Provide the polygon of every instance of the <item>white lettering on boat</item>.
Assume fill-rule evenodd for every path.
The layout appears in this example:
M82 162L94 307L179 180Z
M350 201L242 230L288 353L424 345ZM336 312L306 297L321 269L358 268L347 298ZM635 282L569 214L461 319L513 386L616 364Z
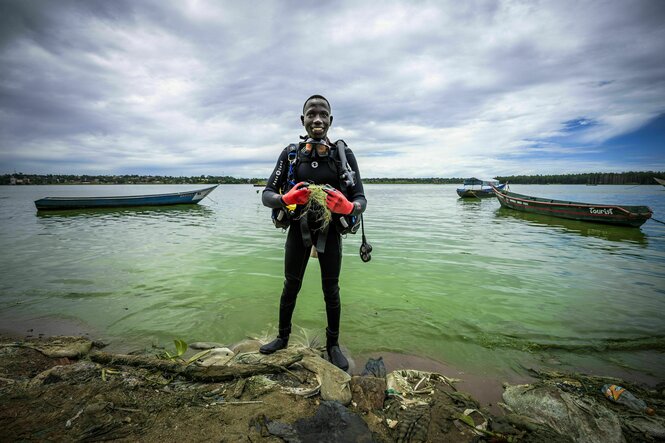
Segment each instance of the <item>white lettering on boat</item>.
M590 213L592 214L596 214L613 215L613 209L611 208L599 208L601 209L595 208L589 208Z

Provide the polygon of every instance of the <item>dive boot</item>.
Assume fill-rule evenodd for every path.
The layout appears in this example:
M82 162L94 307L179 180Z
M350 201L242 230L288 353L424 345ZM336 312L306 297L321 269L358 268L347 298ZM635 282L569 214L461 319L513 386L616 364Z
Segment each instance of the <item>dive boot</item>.
M327 342L326 347L329 359L332 364L346 372L349 366L348 360L346 358L343 354L340 348L338 343L339 333L338 331L332 331L326 327L326 334Z
M339 346L335 345L327 349L329 359L332 364L346 372L348 370L349 366L348 360L346 358L343 354Z
M259 352L263 354L271 354L279 350L287 348L289 338L288 336L284 338L278 336L276 339L260 347Z

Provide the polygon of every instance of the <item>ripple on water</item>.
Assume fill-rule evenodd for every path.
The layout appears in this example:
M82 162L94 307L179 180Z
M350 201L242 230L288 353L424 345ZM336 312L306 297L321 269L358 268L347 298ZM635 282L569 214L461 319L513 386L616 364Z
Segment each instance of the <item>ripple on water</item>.
M629 364L630 355L639 353L639 363L643 365L648 353L661 353L665 301L665 226L647 222L641 229L621 228L550 218L501 209L495 199L468 202L457 198L454 186L417 185L401 186L367 185L366 192L369 203L365 218L366 237L373 246L372 262L362 263L358 256L360 235L346 237L341 285L345 344L351 351L378 348L399 352L420 351L435 359L478 365L504 364L518 355L544 355L556 351L558 360L590 350L586 358L607 365L604 353L620 349L622 360L612 364ZM36 214L32 200L43 196L43 188L0 189L0 248L4 252L1 276L0 320L16 315L57 315L77 317L117 336L171 340L174 336L221 340L230 335L238 338L264 331L275 324L283 271L284 232L274 228L253 187L239 185L218 187L211 200L192 207L152 208ZM557 198L563 194L580 201L633 202L651 205L658 219L665 219L665 199L649 187L634 190L606 187L513 186L516 192ZM294 320L296 324L326 327L318 268L314 258L308 267ZM55 187L54 192L73 192L77 189Z

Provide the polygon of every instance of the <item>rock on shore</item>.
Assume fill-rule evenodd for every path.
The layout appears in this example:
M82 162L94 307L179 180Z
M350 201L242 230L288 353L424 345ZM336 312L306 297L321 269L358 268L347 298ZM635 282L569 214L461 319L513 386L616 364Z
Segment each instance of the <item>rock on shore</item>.
M379 359L368 364L364 375L350 376L324 360L321 349L291 347L267 357L256 352L246 343L235 347L212 343L199 344L197 350L178 355L153 350L131 355L108 354L99 350L95 343L80 337L54 337L18 341L0 337L0 425L7 440L119 440L152 442L216 440L234 442L281 441L430 442L525 441L654 441L665 437L663 393L613 379L572 374L539 373L537 383L505 387L506 413L494 416L470 396L456 389L454 380L442 374L412 370L382 372ZM656 416L646 416L605 400L598 388L608 381L622 383L656 409Z

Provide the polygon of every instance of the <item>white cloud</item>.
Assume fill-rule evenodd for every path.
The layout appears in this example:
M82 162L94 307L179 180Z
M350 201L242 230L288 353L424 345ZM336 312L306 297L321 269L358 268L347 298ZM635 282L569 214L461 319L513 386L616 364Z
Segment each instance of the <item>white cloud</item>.
M606 160L602 145L609 139L637 129L665 111L665 27L665 6L657 0L640 0L629 4L609 1L475 2L337 2L333 4L270 3L241 5L236 2L61 2L49 6L27 2L10 3L0 25L0 126L0 172L59 172L63 173L169 171L267 177L281 148L303 134L298 119L303 100L313 93L324 93L332 102L335 121L330 136L347 140L356 153L364 176L452 176L508 174L586 168L649 168L664 161L645 152L639 165L632 158ZM586 130L565 131L564 122L587 118Z

